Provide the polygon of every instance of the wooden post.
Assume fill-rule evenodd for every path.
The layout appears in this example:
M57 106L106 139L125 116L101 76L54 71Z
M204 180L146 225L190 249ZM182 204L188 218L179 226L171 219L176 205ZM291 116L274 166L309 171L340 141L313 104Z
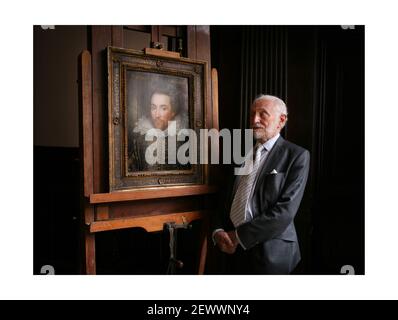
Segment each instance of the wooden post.
M212 68L211 71L212 92L212 108L213 106L212 120L213 128L219 130L219 124L218 103L218 98L219 100L218 93L218 73L216 68Z
M105 48L112 44L112 30L111 26L91 26L92 38L91 45L92 65L92 76L91 80L92 86L92 137L93 159L93 189L95 193L107 191L107 170L108 166L107 139L107 113L105 112L107 104L106 97L107 88L106 83L106 69Z
M205 271L206 262L207 254L207 245L208 247L207 236L209 227L208 224L208 219L209 215L207 214L202 220L202 226L201 228L199 242L200 240L200 255L199 260L198 273L199 275L203 275Z
M92 109L92 74L91 55L89 51L86 50L81 53L79 62L80 66L79 74L80 82L80 104L81 126L80 130L81 134L80 140L81 144L82 164L83 196L82 207L83 205L83 214L81 226L84 231L83 237L84 247L83 253L84 257L84 261L83 272L87 274L96 274L95 257L95 235L89 231L89 226L94 220L94 208L89 202L89 197L93 192L93 137L92 118L93 114Z
M152 26L151 29L151 41L153 44L160 43L161 43L161 38L162 34L161 30L161 26Z
M203 219L203 223L200 236L200 241L201 245L200 250L200 255L198 273L200 275L204 274L206 265L206 260L208 252L208 236L213 230L209 230L210 226L210 218L209 214ZM211 71L211 75L212 111L212 117L211 119L212 123L212 127L219 130L218 105L218 74L216 69L212 67ZM210 214L218 214L211 209L211 202L209 198L212 195L208 194L206 198L206 208ZM217 173L213 175L213 171L215 170L214 166L210 166L210 176L217 177ZM217 182L217 179L212 179L209 183L213 183ZM217 149L219 152L219 145Z
M85 273L89 275L95 275L96 273L96 264L95 243L95 234L90 232L89 225L87 222L87 219L93 219L94 215L94 208L90 206L87 205L85 209L85 214L86 222L84 230L85 240Z
M123 47L123 26L113 26L111 27L112 41L112 46L118 47L121 48Z

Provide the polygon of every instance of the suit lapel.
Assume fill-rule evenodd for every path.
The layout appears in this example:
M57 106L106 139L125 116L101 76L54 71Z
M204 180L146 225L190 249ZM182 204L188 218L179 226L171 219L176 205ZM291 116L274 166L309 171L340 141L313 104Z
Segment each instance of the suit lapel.
M259 177L270 172L277 167L278 162L281 158L281 154L284 150L283 149L284 139L280 136L276 142L275 143L263 165L260 172L259 173Z
M263 165L259 170L260 170L259 175L259 177L264 174L271 172L277 165L278 162L280 158L281 153L283 153L283 148L284 140L281 135L275 143ZM233 186L231 190L232 197L234 195L241 176L235 176L235 179L233 179Z
M265 161L264 165L260 168L259 167L260 172L258 177L260 178L261 176L271 172L277 165L278 162L281 157L281 153L283 153L283 149L284 139L280 136L274 145L270 152L270 153ZM229 204L231 205L241 176L235 176L235 179L233 179L233 184L229 194Z

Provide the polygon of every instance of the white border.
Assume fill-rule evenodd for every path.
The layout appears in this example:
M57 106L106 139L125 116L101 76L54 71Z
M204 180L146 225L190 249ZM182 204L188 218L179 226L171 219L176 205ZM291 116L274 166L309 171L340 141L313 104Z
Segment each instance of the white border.
M279 299L383 299L397 298L397 218L398 214L395 203L397 151L396 113L397 72L396 9L382 0L376 5L360 2L334 1L282 1L267 3L260 1L247 1L244 7L234 5L242 1L201 1L200 5L188 6L186 1L161 1L155 6L150 2L150 13L143 14L149 6L132 2L130 9L116 11L121 16L109 15L109 1L83 2L26 1L21 11L21 3L8 3L1 11L2 67L1 87L2 95L2 118L1 195L2 201L0 243L1 260L0 275L0 298L73 299ZM176 277L154 276L131 276L127 277L105 276L66 276L48 277L32 276L32 237L33 180L32 176L33 150L33 64L32 54L33 42L33 24L265 24L366 24L366 31L366 221L366 275L354 277L340 276L238 277L216 276L182 276ZM178 10L170 10L176 3Z

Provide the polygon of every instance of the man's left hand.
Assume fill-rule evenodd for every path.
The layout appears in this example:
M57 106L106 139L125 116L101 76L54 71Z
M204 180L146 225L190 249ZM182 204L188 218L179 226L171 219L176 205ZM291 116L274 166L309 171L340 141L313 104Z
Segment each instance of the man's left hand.
M236 236L236 231L234 230L230 231L227 232L227 233L231 240L235 248L236 248L238 244L238 240Z

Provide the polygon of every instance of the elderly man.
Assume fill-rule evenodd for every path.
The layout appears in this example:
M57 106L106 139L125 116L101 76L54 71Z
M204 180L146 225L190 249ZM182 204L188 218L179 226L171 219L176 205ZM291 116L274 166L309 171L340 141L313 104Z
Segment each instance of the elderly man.
M299 246L294 223L294 219L300 204L308 177L310 156L308 151L283 139L279 134L287 120L287 111L285 103L277 97L266 95L262 95L255 99L251 107L250 122L256 142L253 152L254 158L253 170L246 175L236 177L230 195L222 213L216 216L214 223L213 239L218 246L220 250L230 255L227 261L228 272L232 274L290 274L301 259Z

